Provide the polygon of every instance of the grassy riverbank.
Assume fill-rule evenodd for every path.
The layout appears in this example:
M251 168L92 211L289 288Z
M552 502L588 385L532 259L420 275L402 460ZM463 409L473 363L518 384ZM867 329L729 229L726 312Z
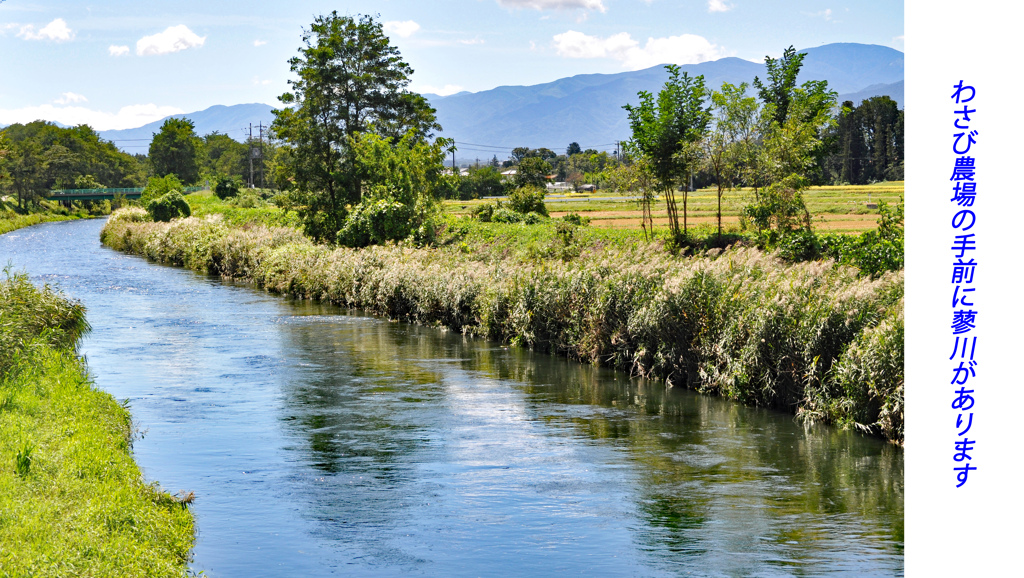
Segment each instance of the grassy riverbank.
M0 200L0 235L9 232L25 227L46 222L62 221L106 215L110 212L109 202L105 205L97 203L92 211L80 208L70 210L60 206L57 202L43 201L33 212L19 212L14 203L6 200Z
M295 229L228 225L217 219L190 218L170 223L150 223L142 210L115 212L100 236L107 246L157 261L246 281L272 291L327 301L388 316L496 339L586 362L599 363L752 404L784 409L805 417L869 431L901 444L903 437L903 274L890 272L874 280L857 275L857 269L820 262L787 264L752 248L712 250L698 257L675 257L631 233L566 227L452 223L435 247L380 246L357 250L315 245Z
M131 421L126 408L91 385L84 362L76 356L75 346L87 327L82 306L65 299L48 288L36 289L24 275L9 276L0 282L0 449L0 576L182 576L185 572L194 537L192 516L184 503L144 482L139 469L131 456Z

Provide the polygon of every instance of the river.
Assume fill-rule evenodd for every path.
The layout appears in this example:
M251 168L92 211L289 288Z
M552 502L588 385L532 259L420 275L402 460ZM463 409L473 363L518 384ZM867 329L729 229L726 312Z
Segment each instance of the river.
M92 330L81 346L96 386L128 402L139 434L133 452L147 479L170 491L194 490L198 533L192 570L214 576L424 575L445 576L584 574L598 576L738 576L903 576L903 451L881 440L822 426L806 427L787 415L664 387L659 383L435 329L393 322L329 306L288 299L111 251L98 243L102 219L37 225L0 236L0 261L85 303Z

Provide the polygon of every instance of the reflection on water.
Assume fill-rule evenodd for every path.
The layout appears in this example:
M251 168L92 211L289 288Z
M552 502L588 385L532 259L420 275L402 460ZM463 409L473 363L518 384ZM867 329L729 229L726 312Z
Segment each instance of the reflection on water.
M821 427L806 428L784 415L665 388L662 384L444 332L340 312L330 307L282 299L111 252L97 246L98 222L49 224L0 238L0 256L38 278L57 282L86 303L94 330L84 348L99 386L132 401L133 416L148 435L136 444L136 456L148 476L172 490L195 489L199 532L194 568L219 577L269 573L388 575L410 572L434 575L482 575L505 569L529 576L568 572L604 575L817 575L844 571L852 575L901 576L903 567L903 452L881 441Z

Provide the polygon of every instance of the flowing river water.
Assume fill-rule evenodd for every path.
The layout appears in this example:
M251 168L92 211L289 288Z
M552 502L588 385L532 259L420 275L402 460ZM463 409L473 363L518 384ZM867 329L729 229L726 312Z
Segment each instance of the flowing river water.
M100 219L39 225L0 236L0 261L84 302L93 329L81 346L96 385L129 404L139 434L133 452L148 481L158 481L166 491L193 490L198 533L192 570L214 576L426 575L447 576L585 574L599 576L895 576L903 575L903 451L883 441L822 426L806 427L788 415L667 388L664 384L459 335L282 297L110 251L99 244Z

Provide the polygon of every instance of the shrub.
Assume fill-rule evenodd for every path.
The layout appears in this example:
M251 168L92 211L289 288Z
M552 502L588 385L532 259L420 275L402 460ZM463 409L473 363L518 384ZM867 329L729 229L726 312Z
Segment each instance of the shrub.
M249 189L247 189L237 194L234 198L232 198L229 202L235 206L241 208L255 208L263 206L265 202L257 191Z
M113 225L119 223L124 223L147 222L152 221L150 214L144 209L140 207L130 206L113 211L106 225Z
M803 261L815 259L820 255L820 247L816 236L811 230L800 230L798 231L792 231L782 235L776 244L776 250L781 258L792 262Z
M472 209L471 214L472 216L482 222L491 222L497 206L493 203L486 203L484 204L478 205Z
M379 244L389 240L399 240L408 237L413 229L412 210L403 203L387 199L380 199L371 201L365 201L356 206L346 219L343 227L338 234L338 243L351 247L363 247L374 244Z
M502 196L505 191L505 185L498 170L488 165L477 169L470 169L468 176L460 178L458 186L458 198L462 200L476 199L488 196Z
M531 225L541 223L546 217L541 215L536 212L529 212L524 215L522 221L524 224Z
M188 204L183 197L178 191L172 191L148 203L146 209L154 221L169 221L174 218L183 217L187 217L191 215L191 210Z
M233 177L218 177L214 191L215 195L222 200L238 195L240 187L238 181Z
M579 213L571 212L562 217L561 219L566 222L579 226L588 226L592 220L588 217L585 217L578 214Z
M151 177L148 181L147 185L144 189L140 198L140 201L143 206L147 206L150 202L173 191L184 191L184 186L178 178L173 174L169 174L163 177Z
M511 192L508 197L508 205L510 209L518 213L525 214L532 212L538 213L544 216L548 216L548 212L544 204L545 191L535 187L521 187Z
M525 216L521 213L517 212L508 208L502 207L495 210L494 211L491 217L491 221L499 223L518 223L522 221Z

